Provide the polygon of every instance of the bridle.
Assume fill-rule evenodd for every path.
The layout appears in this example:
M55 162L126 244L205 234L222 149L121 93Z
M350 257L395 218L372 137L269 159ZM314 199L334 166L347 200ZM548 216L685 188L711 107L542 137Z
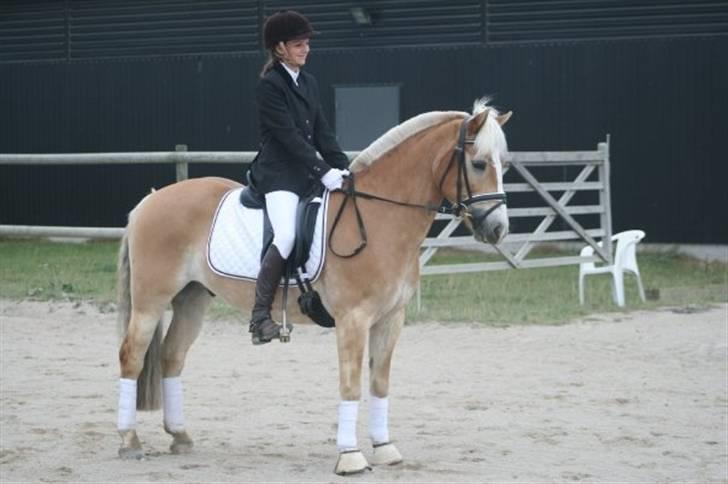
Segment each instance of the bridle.
M457 157L458 169L457 192L457 202L450 207L444 212L459 217L473 204L479 202L495 200L499 202L488 209L486 213L482 217L483 219L499 207L507 203L507 197L505 192L482 193L473 195L470 186L465 159L465 145L471 145L475 143L475 138L466 136L467 123L472 118L468 118L463 121L459 129L458 142L454 150L447 167L442 176L439 183L439 188L442 193L442 186L448 173L452 167ZM467 198L462 199L462 185L466 186ZM473 163L479 163L474 160Z
M465 118L461 124L459 130L458 141L454 149L447 166L441 177L438 188L441 192L445 180L453 165L457 162L458 177L457 182L457 198L455 203L450 202L450 206L436 206L432 204L416 204L399 201L356 190L354 174L348 176L346 185L341 189L345 197L335 217L328 239L328 246L334 255L344 258L350 258L355 256L367 246L367 236L366 229L357 204L357 197L385 202L405 207L420 208L430 211L460 217L464 215L469 216L470 206L476 203L487 201L498 201L479 218L483 220L500 206L507 204L507 197L505 192L478 193L474 195L471 190L467 172L465 149L466 145L474 145L475 137L466 137L467 125L471 118ZM349 254L340 254L335 251L331 243L334 232L350 198L354 207L361 238L361 244ZM463 185L468 198L463 198Z

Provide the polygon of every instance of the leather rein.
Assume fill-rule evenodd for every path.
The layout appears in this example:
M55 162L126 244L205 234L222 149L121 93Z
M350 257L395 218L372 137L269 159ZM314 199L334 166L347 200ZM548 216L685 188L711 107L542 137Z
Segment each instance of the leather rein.
M399 206L424 209L433 212L452 215L459 217L468 212L470 205L481 202L494 200L498 202L487 210L481 218L484 219L497 208L507 203L507 197L505 192L494 192L473 195L468 179L465 152L465 145L474 144L475 138L466 136L467 123L472 118L467 118L460 124L458 142L454 149L447 167L442 176L438 186L441 191L446 177L453 165L457 162L458 168L457 193L457 201L449 206L426 204L417 204L390 199L373 194L356 190L353 172L347 179L346 186L341 189L345 196L344 200L336 214L328 239L328 247L334 255L343 258L351 258L357 255L366 247L368 242L366 229L357 202L357 198L381 201ZM356 216L361 241L358 247L348 254L341 254L335 251L332 245L333 234L350 199L352 200ZM462 185L466 186L467 198L463 198Z

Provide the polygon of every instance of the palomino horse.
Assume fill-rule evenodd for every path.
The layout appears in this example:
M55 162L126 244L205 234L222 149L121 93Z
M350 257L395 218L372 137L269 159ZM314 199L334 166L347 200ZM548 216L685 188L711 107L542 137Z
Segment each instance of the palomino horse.
M501 127L512 113L500 115L483 100L476 102L473 115L462 112L433 112L419 115L390 130L357 157L350 167L356 181L356 192L374 196L360 196L357 206L367 234L368 247L352 258L334 256L359 246L363 233L353 203L346 206L330 241L325 266L315 285L328 312L335 318L340 380L336 474L350 474L368 469L370 464L359 449L356 432L363 357L368 341L370 374L369 397L369 435L374 446L372 465L401 463L401 455L389 438L388 421L389 374L392 354L405 320L405 307L415 290L419 276L418 251L444 198L450 201L479 240L498 244L509 230L502 181L502 158L508 147ZM254 298L254 283L219 276L207 266L206 245L215 210L224 194L239 184L220 178L200 178L173 184L149 195L131 211L119 255L119 322L125 335L119 352L120 368L118 428L123 441L118 455L126 459L144 457L136 431L136 411L163 408L164 429L172 436L171 452L189 452L193 444L185 429L180 376L188 350L200 332L203 316L214 294L247 314ZM335 213L351 193L335 192L330 197L329 213ZM174 313L163 341L161 316L170 303ZM289 309L292 320L306 320L293 303ZM247 341L241 327L241 345ZM329 217L329 231L335 217Z

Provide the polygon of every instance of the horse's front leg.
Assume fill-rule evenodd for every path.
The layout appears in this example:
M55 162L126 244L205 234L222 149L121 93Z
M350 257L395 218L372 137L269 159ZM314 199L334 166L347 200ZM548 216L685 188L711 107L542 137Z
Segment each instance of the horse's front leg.
M391 362L394 348L397 342L405 321L405 309L401 308L395 312L391 318L380 321L370 329L369 343L370 389L369 414L369 433L374 449L372 464L377 465L394 465L402 462L402 456L394 444L390 441L388 418L389 397L388 399Z
M340 391L341 401L338 408L337 448L339 455L335 469L335 473L339 475L346 475L360 473L371 468L358 446L356 432L359 403L361 395L361 375L363 355L365 349L369 323L369 318L357 317L358 311L352 311L348 314L337 320L336 329L339 363Z

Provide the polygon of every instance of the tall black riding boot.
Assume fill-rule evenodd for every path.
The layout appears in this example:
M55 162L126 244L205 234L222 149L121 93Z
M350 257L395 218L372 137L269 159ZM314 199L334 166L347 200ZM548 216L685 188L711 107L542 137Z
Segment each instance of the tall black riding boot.
M282 258L276 246L272 244L268 249L262 261L256 284L255 300L252 313L249 330L252 335L252 343L257 345L266 343L279 336L282 326L274 322L271 317L271 309L275 294L284 271L286 260Z

